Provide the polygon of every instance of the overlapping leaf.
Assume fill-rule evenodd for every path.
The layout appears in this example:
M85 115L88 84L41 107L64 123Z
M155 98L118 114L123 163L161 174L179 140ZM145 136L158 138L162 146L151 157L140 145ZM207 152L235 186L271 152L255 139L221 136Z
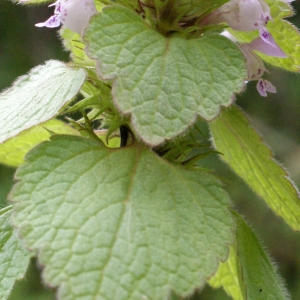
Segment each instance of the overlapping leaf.
M223 286L227 293L235 300L265 300L269 299L276 300L283 300L290 299L287 292L282 283L281 279L276 273L276 269L270 260L254 233L239 215L235 214L237 222L237 238L236 247L231 247L231 250L229 258L225 263L221 263L217 273L209 280L209 284L215 287Z
M73 98L78 92L86 76L85 70L70 67L65 64L58 61L49 61L44 65L33 68L30 73L19 78L13 85L13 86L0 94L0 143L1 143L27 129L53 118L65 104Z
M171 139L185 130L193 123L198 115L208 120L213 119L218 113L221 105L227 106L231 104L234 97L233 93L242 89L246 75L243 56L234 43L219 35L212 35L197 39L186 40L177 36L167 38L152 29L135 13L125 8L112 6L104 9L102 13L92 18L90 26L85 34L85 38L88 44L88 53L90 57L98 59L98 74L105 79L114 81L112 92L115 104L123 115L132 115L132 126L141 139L151 145L158 145L166 139Z
M143 146L135 144L129 147L114 149L109 149L96 142L75 136L53 136L51 142L44 142L31 151L27 156L28 164L23 165L16 174L20 181L13 191L12 198L14 202L14 224L20 228L20 233L28 247L39 251L39 259L45 267L44 278L48 284L59 287L59 299L116 299L120 300L141 299L166 299L171 289L180 295L189 295L195 288L204 285L204 279L214 273L220 260L226 260L228 253L228 243L232 243L234 223L231 213L228 209L229 201L218 180L203 171L187 169L168 163Z
M35 126L21 133L17 136L9 139L0 145L0 163L15 167L19 166L24 163L24 158L26 153L35 146L39 143L43 141L48 140L51 135L50 131L54 134L70 134L75 135L79 133L69 126L62 122L58 120L53 119L37 126Z
M229 257L225 262L221 262L217 272L213 277L209 279L208 283L214 288L218 288L223 287L227 294L231 296L235 300L243 300L247 299L246 296L245 285L240 283L242 280L241 273L241 269L240 262L237 256L236 248L232 246L230 248L230 253ZM253 258L251 256L249 259Z
M90 59L86 54L84 50L85 46L80 35L79 34L74 32L67 28L62 28L60 31L60 36L62 37L64 45L71 53L72 60L76 63L80 65L83 64L86 66L94 66L95 64L95 60Z
M216 149L222 153L221 158L230 165L233 170L259 195L263 198L276 214L282 217L294 230L300 230L300 201L298 192L289 178L286 172L275 160L269 148L262 142L261 138L250 125L248 120L238 107L233 106L228 110L224 110L219 117L210 123L211 132Z
M10 222L12 207L10 206L0 210L0 274L0 299L3 300L7 299L15 283L15 281L23 278L27 269L30 259L30 255L28 251L24 249L20 240L18 239L16 231L11 225Z

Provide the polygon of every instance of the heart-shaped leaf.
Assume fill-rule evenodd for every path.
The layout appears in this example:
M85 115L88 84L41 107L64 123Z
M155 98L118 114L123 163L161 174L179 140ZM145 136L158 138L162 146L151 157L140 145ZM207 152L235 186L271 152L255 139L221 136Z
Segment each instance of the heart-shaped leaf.
M213 119L218 113L221 105L227 106L231 104L234 98L234 93L241 90L247 77L244 62L244 57L234 43L219 35L211 35L196 39L187 40L178 36L165 37L150 28L139 15L123 7L111 7L103 9L103 13L92 18L90 26L85 35L88 46L88 55L92 58L98 59L98 74L106 80L114 80L112 91L115 104L123 115L132 114L132 126L141 139L150 145L158 145L166 139L171 139L185 130L200 116L207 120Z
M110 149L98 143L81 137L60 135L52 137L50 142L44 142L31 151L26 158L28 163L19 168L16 176L21 181L15 188L12 194L14 205L13 223L18 227L27 247L38 251L40 262L45 266L44 279L50 285L60 287L58 292L59 298L64 300L77 299L112 299L125 300L148 299L167 299L171 289L179 295L188 295L197 287L201 287L205 282L205 278L211 276L217 269L218 261L226 259L228 254L228 244L233 242L234 221L228 208L229 200L219 181L211 175L200 170L189 169L170 164L159 157L150 150L139 144L117 149Z
M0 143L1 143L27 129L53 118L65 104L73 98L78 92L85 79L86 75L85 70L70 67L65 64L58 61L48 61L45 65L39 66L31 70L29 74L21 77L13 84L13 86L0 94Z

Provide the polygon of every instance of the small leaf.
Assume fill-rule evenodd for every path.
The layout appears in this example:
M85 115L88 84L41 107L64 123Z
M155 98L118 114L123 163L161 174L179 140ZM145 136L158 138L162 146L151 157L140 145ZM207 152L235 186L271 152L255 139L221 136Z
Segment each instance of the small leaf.
M132 115L132 125L139 137L148 144L154 146L174 137L186 130L196 120L197 114L207 120L213 119L219 112L220 106L228 106L233 102L234 92L238 92L244 87L244 80L247 76L243 56L235 44L220 35L211 35L196 39L187 40L177 36L167 38L152 29L135 13L123 7L112 6L103 9L103 13L92 17L90 26L86 32L85 39L88 45L87 49L89 57L98 59L98 74L105 80L113 80L112 93L115 104L123 115Z
M79 65L83 64L86 66L95 66L95 60L91 60L86 54L84 50L85 46L80 35L69 29L64 27L62 27L59 32L64 44L65 48L69 50L71 53L71 57L74 62Z
M45 65L37 67L31 70L29 74L21 77L13 84L13 86L0 94L0 143L1 143L27 129L53 118L65 104L73 98L78 92L85 79L87 73L82 69L76 69L68 66L58 61L48 61Z
M0 273L0 299L4 300L8 298L15 282L15 281L23 278L26 272L29 263L30 257L30 253L24 249L20 241L17 236L16 230L14 230L10 223L11 212L12 210L12 206L9 206L0 210L0 266L1 264Z
M13 167L17 167L24 163L24 158L26 153L35 146L41 142L49 139L51 134L49 133L52 132L58 134L66 134L77 135L78 132L66 124L58 120L53 119L42 124L33 127L21 133L17 136L9 139L2 144L0 144L0 163L2 163Z
M93 141L73 136L53 136L50 142L44 142L31 151L26 158L28 163L19 168L16 176L20 181L14 189L12 196L15 207L13 218L27 247L38 251L39 261L45 266L44 275L45 282L52 286L59 286L58 299L113 299L124 300L147 299L167 299L171 290L180 295L190 295L195 288L200 287L205 283L205 278L211 276L217 268L218 261L227 259L228 252L228 244L232 243L234 226L233 218L228 208L229 200L219 181L206 172L184 168L164 161L150 150L138 144L118 149L109 149Z
M252 230L245 222L242 217L235 213L237 224L237 228L236 247L231 247L230 255L228 259L225 263L221 263L217 273L209 280L209 284L215 288L223 286L226 292L235 300L265 300L269 299L276 300L283 300L290 299L286 290L282 283L280 276L276 273L276 269ZM241 291L243 291L243 297Z
M299 195L297 191L285 170L275 161L273 155L268 147L262 142L261 138L250 125L246 117L238 107L233 106L228 110L224 110L219 117L210 123L211 132L213 137L215 148L223 154L221 158L230 165L233 170L260 196L261 196L277 215L281 216L293 229L300 230L300 204Z

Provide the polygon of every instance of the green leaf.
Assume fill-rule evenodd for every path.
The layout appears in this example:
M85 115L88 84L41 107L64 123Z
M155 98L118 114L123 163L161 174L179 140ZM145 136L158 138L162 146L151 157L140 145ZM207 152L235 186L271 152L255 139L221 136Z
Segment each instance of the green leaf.
M219 117L210 123L211 132L213 137L215 148L223 154L221 158L230 165L233 170L260 196L261 196L277 215L281 216L293 229L300 230L300 204L299 195L297 191L285 170L275 161L272 153L268 147L262 142L261 138L250 125L246 117L238 107L233 106L228 110L224 110Z
M209 285L214 288L218 288L223 287L227 294L233 298L231 299L238 300L242 300L247 299L245 295L246 292L244 284L239 284L242 279L241 274L241 270L240 261L237 255L236 251L236 247L230 246L230 253L229 257L225 262L221 262L219 267L216 273L208 281ZM248 257L251 259L253 256Z
M85 79L87 73L82 69L77 69L70 67L65 64L58 61L48 61L45 65L37 67L31 70L29 74L21 77L13 84L13 86L0 94L0 143L1 143L27 129L53 118L66 103L71 100L78 92Z
M21 133L17 137L13 137L9 139L2 144L0 144L0 163L2 163L13 167L17 167L24 163L24 158L26 153L35 146L41 142L49 139L51 134L66 134L77 135L78 132L66 124L58 120L53 119L42 124L33 127Z
M122 114L131 115L133 128L142 140L150 145L158 145L166 139L171 139L186 130L196 119L197 115L209 120L213 119L219 112L220 106L229 106L234 98L234 92L238 92L242 89L246 75L243 55L233 42L219 35L211 35L196 39L187 40L177 36L166 38L150 28L137 14L125 8L112 6L103 9L103 13L93 17L85 35L88 46L87 50L90 57L98 59L98 72L101 78L114 81L112 92L115 104Z
M20 240L19 240L15 229L11 226L10 221L12 206L10 206L0 210L0 266L1 264L0 273L0 299L4 300L7 299L11 291L16 280L22 279L26 272L29 263L30 257L30 253L26 250L23 247Z
M74 62L79 65L90 66L95 66L95 60L90 59L86 54L84 50L85 48L85 44L83 43L81 35L78 34L67 28L63 27L62 27L59 32L66 50L67 48L71 53L71 57Z
M252 230L245 222L242 217L237 214L235 214L237 222L237 238L236 247L231 247L229 259L225 263L221 263L217 273L209 280L209 284L215 288L223 286L227 293L235 300L281 300L290 299L286 290L282 283L282 280L276 272L276 269Z
M246 293L246 300L277 300L290 299L282 283L282 279L276 274L276 269L256 237L254 233L241 217L237 215L237 254L239 258L241 266L243 283L245 285Z
M205 278L211 276L217 268L218 261L227 259L228 245L233 239L234 222L228 207L230 203L227 195L223 190L219 181L206 172L185 168L166 162L150 150L139 144L117 149L109 149L96 142L75 136L53 136L50 142L44 142L31 151L26 158L28 163L19 168L16 176L21 181L15 186L12 196L14 205L13 223L18 227L27 247L37 251L41 264L45 266L44 281L52 286L59 286L59 299L116 299L120 300L147 299L166 299L171 289L178 295L189 295L197 287L201 287L205 282Z
M265 0L265 2L269 5L272 18L277 20L289 17L293 15L293 10L291 5L281 0ZM270 22L271 22L272 25L272 19Z
M287 21L281 18L286 17L292 15L292 11L290 5L281 1L277 0L269 0L265 2L267 2L270 7L272 16L275 21L268 22L267 28L270 32L274 38L276 42L281 48L287 56L286 58L281 58L269 56L263 54L259 52L256 53L265 61L275 66L283 68L290 71L299 72L300 64L300 54L299 49L300 39L300 35L296 27L291 24ZM244 43L249 43L254 39L259 36L258 31L244 32L239 32L232 30L229 31L241 42Z

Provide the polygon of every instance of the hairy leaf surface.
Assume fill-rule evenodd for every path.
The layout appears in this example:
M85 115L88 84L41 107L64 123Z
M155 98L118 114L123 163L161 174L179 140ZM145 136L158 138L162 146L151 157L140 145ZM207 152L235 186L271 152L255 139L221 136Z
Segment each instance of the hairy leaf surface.
M289 178L285 170L275 161L272 153L268 147L262 142L261 138L251 126L247 118L238 107L233 106L229 109L223 111L217 119L210 123L211 132L213 137L215 148L223 154L221 158L230 165L233 170L260 196L264 199L277 215L281 216L293 229L300 230L300 201L298 192Z
M31 70L30 73L21 77L14 83L12 87L6 90L0 94L0 143L1 143L27 129L53 118L65 104L73 98L78 92L85 79L87 73L82 69L77 69L70 67L65 64L58 61L49 61L44 65L38 66Z
M13 167L17 167L24 163L24 158L27 152L35 146L40 143L50 138L51 134L66 134L77 135L78 131L75 130L66 124L58 120L54 119L33 127L21 133L17 136L9 139L0 145L0 163L2 163Z
M23 247L21 242L18 238L16 231L10 224L10 220L12 208L13 207L9 206L0 210L0 275L0 299L4 300L8 298L13 287L16 281L23 278L26 272L29 263L30 257L30 253Z
M31 151L25 159L29 162L18 169L17 176L20 181L13 191L12 197L15 207L13 219L28 248L38 250L40 262L45 266L44 278L47 283L53 286L59 286L59 299L116 299L120 300L141 299L166 299L171 289L181 296L191 294L194 288L203 286L206 278L212 275L217 269L218 261L226 259L229 251L228 245L233 239L234 221L228 208L229 200L219 181L206 172L188 169L168 163L143 146L137 145L116 149L109 149L96 142L75 136L53 136L50 142L44 142Z
M246 75L243 55L234 43L219 35L211 35L196 39L187 40L177 36L167 38L152 29L135 13L125 8L112 6L104 9L102 14L92 17L90 26L84 35L88 45L87 51L89 56L98 60L98 73L104 80L113 80L112 92L115 104L123 115L131 115L133 127L142 140L151 145L157 145L180 134L200 116L210 121L218 114L221 105L226 106L230 105L234 98L234 92L238 92L242 89Z
M282 279L277 275L276 270L251 228L246 224L242 217L237 214L235 214L237 222L237 237L236 246L231 248L230 255L228 259L225 263L221 263L217 273L209 280L209 284L214 287L218 287L223 286L227 293L235 300L285 300L290 298L282 283Z

